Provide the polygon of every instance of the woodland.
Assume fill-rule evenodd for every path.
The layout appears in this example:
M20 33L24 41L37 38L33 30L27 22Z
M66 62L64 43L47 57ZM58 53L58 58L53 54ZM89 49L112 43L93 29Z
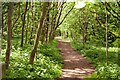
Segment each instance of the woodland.
M61 53L60 55L61 51L57 48L58 43L59 43L57 38L56 40L56 37L60 37L61 39L65 41L69 41L70 44L72 48L76 50L81 56L86 57L89 62L95 67L96 71L90 75L85 77L84 79L103 80L120 80L120 2L85 2L83 6L83 7L78 8L76 2L4 2L0 5L2 5L2 14L1 19L2 17L1 48L2 46L0 57L4 67L3 72L3 78L9 79L18 78L22 80L31 79L36 80L34 79L43 80L55 80L59 78L62 73L62 69L64 65L62 62L63 60Z

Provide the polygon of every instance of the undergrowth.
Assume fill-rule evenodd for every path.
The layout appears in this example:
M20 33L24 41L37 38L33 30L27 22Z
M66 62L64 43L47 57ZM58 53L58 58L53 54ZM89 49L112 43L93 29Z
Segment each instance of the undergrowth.
M34 65L32 65L28 64L30 53L30 52L32 48L32 46L30 45L26 45L22 48L14 46L12 46L12 49L10 57L10 62L9 69L5 71L7 72L6 73L5 78L9 79L10 78L21 78L22 80L26 80L26 78L35 79L40 79L44 80L48 79L51 80L51 79L53 80L60 76L61 72L61 68L62 66L61 61L61 57L59 53L59 51L56 47L57 45L57 41L53 41L51 42L47 45L43 44L45 45L39 45L36 58L35 57ZM2 59L3 63L5 59L5 53L6 49L2 49Z
M115 47L109 47L108 50L108 65L106 65L106 49L107 48L103 47L98 46L100 47L90 44L84 44L84 45L81 43L76 42L72 42L71 44L73 48L75 48L80 54L88 59L93 65L94 66L96 67L96 72L92 74L93 75L87 77L86 79L93 79L97 78L97 80L120 80L120 68L119 64L120 66L119 62L120 64L119 59L119 55L120 53L119 48Z

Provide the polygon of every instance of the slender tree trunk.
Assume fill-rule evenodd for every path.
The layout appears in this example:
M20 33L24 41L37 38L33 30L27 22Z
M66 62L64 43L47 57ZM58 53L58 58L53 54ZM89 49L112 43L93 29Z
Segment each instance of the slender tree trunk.
M48 33L49 27L47 25L46 32L46 45L48 42Z
M54 23L53 25L54 21L54 17L52 15L52 24L50 26L49 38L49 42L50 41L53 39L51 38L52 36L53 27Z
M13 6L13 2L11 2L10 4L9 2L8 9L8 25L7 29L8 27L7 40L7 45L6 54L6 58L5 62L6 64L6 68L8 68L9 67L10 57L11 43L11 39L12 35L11 37L12 33L11 35L12 31L12 18Z
M29 20L29 12L27 16L27 20L26 31L26 35L25 33L26 37L25 43L27 44L28 36L28 32Z
M30 37L29 42L32 46L32 39L33 27L30 32Z
M15 25L19 19L20 17L20 10L21 6L20 5L20 1L19 3L18 6L19 4L18 11L18 15L16 16L18 16L14 22L13 23L12 30L14 30L13 27L14 29Z
M41 30L44 22L44 18L45 19L48 7L47 4L49 3L43 3L42 14L38 27L35 39L34 46L31 53L29 61L30 64L33 64L35 56L36 50L37 52L37 47L39 43L39 39Z
M46 40L45 38L46 41L46 45L48 42L48 36L49 24L49 11L48 9L47 17L47 21L46 28L45 36ZM49 7L49 2L48 5Z
M107 36L108 32L108 23L107 12L106 8L107 2L105 2L105 7L106 19L106 63L108 66L108 38L107 40L108 34Z
M21 47L23 47L24 39L24 33L25 21L27 9L28 3L27 1L26 3L24 15L23 21L22 32L21 45Z
M58 18L58 16L61 16L56 14L58 14L58 9L56 13L56 9L58 8L58 3L55 4L54 4L51 6L55 8L52 9L54 13L53 13L52 17L51 21L52 20L51 22L49 35L49 41L52 41L52 38L53 32L55 29L57 22L56 22Z
M84 28L82 32L82 37L83 47L84 49L85 39L85 33Z
M3 23L2 20L3 20L3 16L2 16L3 12L2 12L2 2L0 2L0 10L1 12L0 12L0 53L1 53L1 36L2 36L2 31L1 28L4 28L2 27L3 26ZM0 73L0 79L1 79L1 73ZM0 69L1 69L1 66ZM0 72L1 72L1 71Z
M3 12L2 10L2 12L2 36L4 36L3 33L4 26L4 22L3 15L4 17ZM2 6L2 3L1 4Z
M56 30L59 25L60 20L61 16L64 3L65 2L61 3L60 7L57 7L61 9L59 10L58 8L58 11L59 15L57 15L59 16L55 15L55 20L53 28L51 35L51 40L53 40L54 39Z
M33 26L33 1L31 1L31 3L29 4L30 5L30 11L32 15L32 22L30 22L29 32L30 31L29 43L32 45L32 37L34 36L32 35L34 31L33 31L33 27L32 27ZM32 27L32 28L31 28Z
M27 20L26 31L26 38L25 42L27 45L28 41L28 34L29 28L28 30L29 22L29 12L27 15ZM28 3L28 5L29 5L29 4Z
M40 35L41 33L40 38L41 44L43 44L45 40L45 30L46 24L42 25L44 26L41 30L41 32Z
M49 34L49 41L51 41L52 32L53 28L51 24L50 28L51 26Z
M55 34L56 30L53 30L52 35L52 40L54 40L55 36Z
M85 22L85 27L84 25L85 29L85 35L84 38L86 44L88 37L87 28L88 30L88 24L89 23Z

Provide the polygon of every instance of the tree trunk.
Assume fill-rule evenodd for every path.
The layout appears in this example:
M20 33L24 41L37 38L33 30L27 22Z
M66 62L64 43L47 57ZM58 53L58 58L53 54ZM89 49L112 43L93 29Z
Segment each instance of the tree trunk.
M3 28L3 20L2 22L3 18L2 14L3 16L2 7L2 2L0 2L0 12L1 10L0 15L0 51L1 51L1 37L3 34L1 28ZM0 52L0 53L1 53L1 52Z
M22 32L21 45L21 47L23 47L24 39L24 33L25 21L27 9L28 3L27 1L26 4L24 15L23 21Z
M12 14L13 6L13 2L11 2L10 4L9 2L8 9L8 25L7 29L8 27L7 40L7 45L6 54L6 58L5 62L6 64L6 68L8 68L9 67L10 57L11 43L11 39L12 35L11 37L12 33Z
M46 45L48 42L48 33L49 27L47 25L46 32Z
M29 63L32 64L33 64L35 56L36 50L37 52L37 47L39 43L39 39L41 30L44 22L44 18L45 19L48 7L47 4L49 3L43 3L42 15L39 23L36 35L35 39L34 46L31 53L30 57L29 61L30 59Z
M2 14L3 16L2 7L2 2L0 2L0 12L1 10L0 15L0 36L2 33L1 29L3 25L3 18Z
M46 45L48 42L48 36L49 24L49 9L47 15L47 19L46 30L45 34L46 40L45 38L46 41ZM49 7L49 2L48 5Z
M28 31L29 21L29 12L27 16L27 20L26 31L26 35L25 33L26 37L25 43L27 44L28 40L27 42L28 38L28 33L29 29Z
M41 33L40 38L41 44L43 44L45 40L45 30L46 24L42 25L44 26L41 30L41 32L40 35Z
M29 27L30 34L29 43L32 45L33 44L32 41L34 31L33 26L34 26L33 23L34 25L34 20L33 9L34 5L33 7L33 1L31 1L30 6L30 11L32 15L32 22L30 24L31 27ZM32 26L32 30L31 28Z
M29 42L32 46L32 38L33 34L32 36L33 31L33 27L30 32L30 37Z
M3 33L4 25L4 21L3 16L4 16L2 11L2 36L4 36ZM2 6L2 3L1 4ZM1 15L0 14L0 16L1 16Z
M106 19L106 63L108 66L108 38L107 40L108 34L107 36L108 32L108 23L107 12L106 8L107 2L105 2L105 7Z

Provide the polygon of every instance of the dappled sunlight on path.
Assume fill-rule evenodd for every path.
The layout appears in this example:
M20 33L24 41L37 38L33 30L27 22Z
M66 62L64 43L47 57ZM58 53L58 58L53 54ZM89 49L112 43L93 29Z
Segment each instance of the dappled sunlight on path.
M72 48L71 47L69 43L67 42L65 42L61 40L59 40L58 47L60 49L63 60L63 64L62 75L61 75L59 80L82 80L84 77L89 75L95 71L95 68L91 66L91 64L85 59L87 58L85 58L80 55Z

